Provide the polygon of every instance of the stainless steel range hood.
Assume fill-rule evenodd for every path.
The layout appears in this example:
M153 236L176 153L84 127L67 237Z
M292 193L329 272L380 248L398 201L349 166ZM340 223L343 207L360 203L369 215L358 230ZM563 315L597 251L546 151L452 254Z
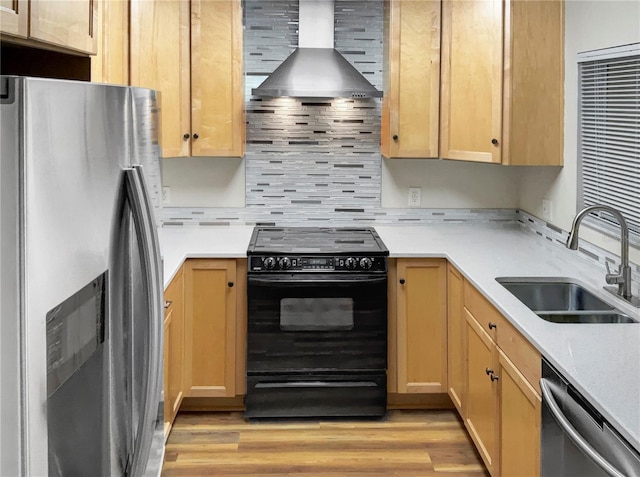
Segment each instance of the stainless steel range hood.
M334 98L338 97L359 98L383 97L381 93L334 48L334 7L333 0L299 0L299 46L260 86L252 89L252 94L257 96L272 97L288 96L295 97Z

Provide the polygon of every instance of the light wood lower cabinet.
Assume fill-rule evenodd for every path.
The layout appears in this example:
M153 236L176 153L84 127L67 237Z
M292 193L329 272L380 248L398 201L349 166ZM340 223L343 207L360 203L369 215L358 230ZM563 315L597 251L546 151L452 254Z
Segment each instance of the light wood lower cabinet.
M541 376L541 354L469 283L464 280L464 310L466 317L466 386L464 422L486 466L493 477L526 477L539 475L541 400L538 384Z
M242 296L245 278L246 260L224 259L190 259L185 262L185 342L186 349L185 368L185 379L186 397L234 397L238 391L244 391L243 382L239 382L239 376L244 374L243 356L238 351L238 329L244 321L242 305L238 306L238 301L247 298Z
M446 298L447 262L443 259L398 259L395 273L397 278L396 288L397 364L397 393L447 393L447 302Z
M184 395L184 357L185 353L184 340L184 274L181 268L168 286L165 293L164 349L164 408L165 436L167 436L178 411Z
M488 470L494 476L496 467L497 419L497 394L498 386L494 378L496 359L495 345L490 336L486 333L469 312L465 310L466 315L467 355L468 360L466 385L467 401L465 424Z
M504 353L498 350L499 362L497 373L499 377L500 415L500 477L517 477L536 476L540 475L540 435L541 413L541 397Z
M463 276L449 263L447 270L447 344L448 394L461 416L465 416L465 392L466 340L466 318L464 313L463 292Z

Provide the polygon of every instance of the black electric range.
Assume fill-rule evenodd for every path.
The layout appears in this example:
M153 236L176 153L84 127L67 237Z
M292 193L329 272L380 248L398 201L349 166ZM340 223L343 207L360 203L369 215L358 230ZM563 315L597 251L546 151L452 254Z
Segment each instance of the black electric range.
M386 411L387 319L387 248L373 228L255 227L248 250L247 296L248 300L246 417L250 419L321 417L382 417Z
M359 228L288 227L284 228L268 227L255 227L247 251L249 259L249 272L312 272L317 271L326 273L339 272L386 272L386 258L390 253L375 230L371 227Z

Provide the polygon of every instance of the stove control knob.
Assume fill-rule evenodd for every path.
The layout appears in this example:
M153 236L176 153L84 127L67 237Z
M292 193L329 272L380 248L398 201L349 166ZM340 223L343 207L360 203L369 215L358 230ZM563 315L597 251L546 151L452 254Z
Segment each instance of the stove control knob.
M373 263L371 259L367 257L365 257L360 260L360 267L365 270L368 270L372 268Z
M278 262L280 269L285 270L290 269L292 265L291 262L291 261L288 257L284 257L280 259L279 260Z
M263 262L264 266L267 270L272 270L274 269L276 265L276 261L275 258L271 257L266 257Z
M345 260L345 267L350 270L354 270L357 266L357 263L355 259L351 257L350 257Z

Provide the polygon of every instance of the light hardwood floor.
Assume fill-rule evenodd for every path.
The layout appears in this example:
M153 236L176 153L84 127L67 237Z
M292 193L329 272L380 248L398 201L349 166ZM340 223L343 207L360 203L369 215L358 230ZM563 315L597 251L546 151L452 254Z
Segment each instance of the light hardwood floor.
M195 413L179 413L167 443L163 476L185 475L282 476L304 475L317 477L330 476L362 477L399 476L466 476L487 477L488 474L455 411L390 411L385 419L380 421L302 421L267 423L247 423L239 412Z

